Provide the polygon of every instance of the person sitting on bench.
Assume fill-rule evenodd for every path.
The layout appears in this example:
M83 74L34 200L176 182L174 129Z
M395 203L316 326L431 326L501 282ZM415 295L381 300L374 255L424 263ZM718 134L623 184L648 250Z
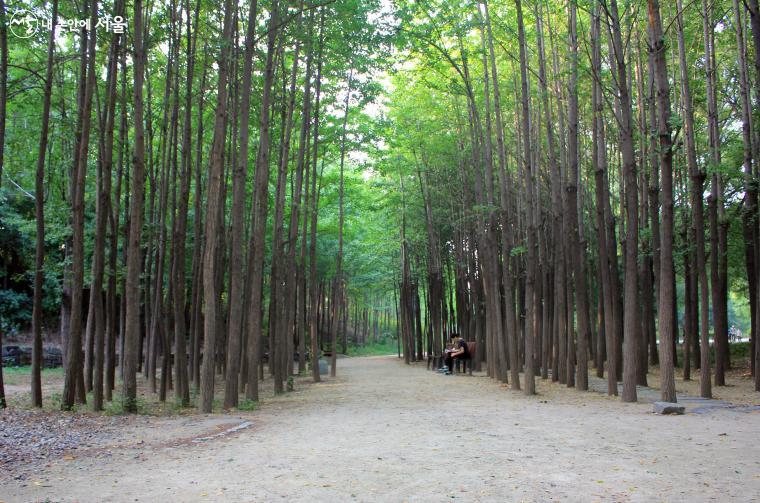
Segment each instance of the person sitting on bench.
M446 351L444 373L450 376L453 372L453 367L454 359L457 358L467 359L469 357L467 344L461 336L456 333L452 333L451 336L452 348Z

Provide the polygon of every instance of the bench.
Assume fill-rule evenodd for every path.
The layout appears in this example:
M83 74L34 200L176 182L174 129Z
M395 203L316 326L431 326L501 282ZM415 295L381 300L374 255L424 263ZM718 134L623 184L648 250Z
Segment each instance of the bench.
M468 352L468 356L465 358L456 358L454 366L455 368L454 372L459 372L460 362L463 367L462 372L467 372L470 376L472 375L475 359L477 352L477 341L466 341Z
M474 358L476 357L477 345L477 341L466 341L469 356L466 358L454 358L454 367L453 371L459 372L460 366L460 362L464 367L462 371L466 371L470 375L472 375L474 364ZM436 370L444 365L445 360L444 355L438 355L428 354L427 369ZM450 349L451 345L447 344L445 349Z

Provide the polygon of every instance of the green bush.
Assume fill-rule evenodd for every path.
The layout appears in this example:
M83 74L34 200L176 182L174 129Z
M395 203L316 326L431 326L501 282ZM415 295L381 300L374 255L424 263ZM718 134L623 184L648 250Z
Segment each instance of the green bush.
M5 334L13 334L23 327L30 323L32 315L32 299L25 293L12 290L0 290L0 329Z
M387 337L376 343L363 346L350 346L347 352L348 356L375 356L396 354L398 349L396 339L389 337Z

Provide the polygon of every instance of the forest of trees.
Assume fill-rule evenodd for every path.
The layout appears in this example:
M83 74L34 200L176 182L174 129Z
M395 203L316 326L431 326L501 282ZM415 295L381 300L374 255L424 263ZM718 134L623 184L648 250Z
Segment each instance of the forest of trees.
M448 0L265 0L210 2L205 0L23 1L11 7L0 0L0 335L29 330L32 341L32 404L42 406L43 343L61 340L66 378L60 405L65 411L85 402L100 411L105 401L120 400L126 412L137 412L138 387L208 413L221 396L225 410L259 398L260 381L270 374L276 394L284 392L290 376L308 371L320 381L318 358L329 354L334 377L340 351L390 334L407 363L439 355L451 332L478 343L475 364L493 378L534 395L539 376L586 391L591 371L608 382L608 392L634 402L651 366L658 366L662 400L676 402L675 382L699 370L701 396L710 397L732 366L730 337L745 321L754 387L760 392L760 325L760 227L757 184L760 141L760 9L757 0L576 0L506 0L455 2ZM19 37L9 20L23 12L45 22L28 38ZM125 19L123 33L109 21Z
M399 5L399 34L409 59L394 75L389 111L393 157L383 162L405 164L396 176L417 176L421 188L414 214L420 238L412 241L402 227L402 250L416 246L417 252L401 253L401 328L410 356L415 357L412 316L418 282L424 283L428 341L425 349L440 351L441 332L456 330L475 342L488 375L533 395L538 374L582 390L588 389L589 369L608 380L608 394L616 394L621 380L623 401L637 401L636 385L646 385L649 366L658 365L662 400L675 402L675 367L685 381L699 368L700 395L711 398L711 386L723 386L731 363L729 333L738 333L737 299L744 301L752 335L750 357L756 391L760 389L757 367L760 354L754 340L759 313L757 295L758 274L757 163L760 150L757 109L760 102L760 11L755 0L673 2L597 0L560 2L544 0L456 4L442 0Z

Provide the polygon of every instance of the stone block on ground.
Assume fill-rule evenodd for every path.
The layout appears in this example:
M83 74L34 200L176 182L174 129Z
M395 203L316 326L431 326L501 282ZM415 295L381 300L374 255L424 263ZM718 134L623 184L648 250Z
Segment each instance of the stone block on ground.
M684 406L677 403L667 402L654 402L653 407L653 412L659 414L677 414L679 415L684 414L685 410Z

